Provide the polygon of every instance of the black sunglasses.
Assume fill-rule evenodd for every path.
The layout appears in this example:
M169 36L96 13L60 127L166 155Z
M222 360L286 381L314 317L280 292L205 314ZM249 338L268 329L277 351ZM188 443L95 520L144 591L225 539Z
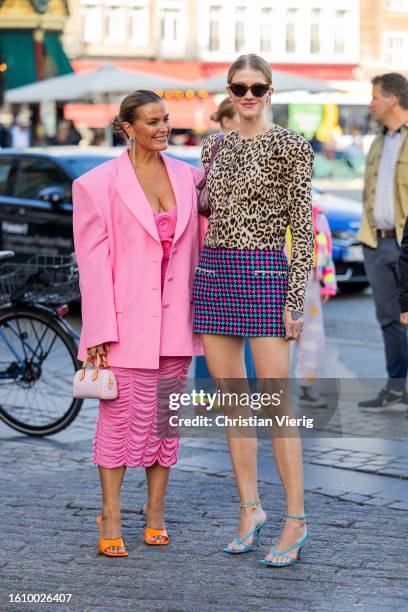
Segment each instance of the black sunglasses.
M230 89L233 94L238 97L244 97L249 89L254 97L262 97L266 95L270 88L270 85L264 84L254 84L250 86L238 83L230 83L229 86Z

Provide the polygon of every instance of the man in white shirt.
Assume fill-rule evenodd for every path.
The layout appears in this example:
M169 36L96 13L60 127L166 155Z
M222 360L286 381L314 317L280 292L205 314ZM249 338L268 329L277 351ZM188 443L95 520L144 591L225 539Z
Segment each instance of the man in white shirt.
M366 273L372 289L377 318L383 334L388 380L385 386L376 397L359 403L360 408L383 408L396 403L407 403L406 381L408 368L408 347L406 331L400 321L398 261L403 230L405 220L408 214L408 81L404 76L396 73L389 73L374 78L372 100L369 106L372 116L383 127L373 142L367 155L364 192L364 213L358 237L363 244Z
M10 128L11 144L11 148L29 148L31 140L30 125L29 119L21 118Z

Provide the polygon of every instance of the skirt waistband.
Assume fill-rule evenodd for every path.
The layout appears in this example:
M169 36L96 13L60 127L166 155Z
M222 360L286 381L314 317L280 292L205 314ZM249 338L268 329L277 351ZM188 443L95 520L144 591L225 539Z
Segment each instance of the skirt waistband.
M257 268L273 269L287 271L288 265L288 260L283 250L269 250L235 249L217 248L205 246L200 256L199 267L202 266L221 268L229 266L252 269Z

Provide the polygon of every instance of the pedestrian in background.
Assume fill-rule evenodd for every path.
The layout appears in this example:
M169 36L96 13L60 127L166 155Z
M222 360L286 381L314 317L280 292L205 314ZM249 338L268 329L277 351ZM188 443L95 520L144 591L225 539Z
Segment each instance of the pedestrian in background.
M51 141L50 144L54 146L61 146L78 145L81 140L81 135L75 127L71 120L63 120L58 123L57 132L55 136Z
M399 259L399 297L401 314L400 317L400 321L405 330L408 330L408 216L404 225L403 234ZM407 409L407 418L408 416L408 407Z
M295 340L301 331L305 287L312 264L314 234L312 221L311 188L313 152L308 142L294 131L272 124L266 116L273 89L270 65L261 57L250 54L239 57L229 68L227 92L240 120L239 129L226 134L218 146L207 180L211 210L208 229L193 284L194 318L193 330L202 336L209 371L224 392L230 393L230 384L239 385L246 391L248 387L244 359L244 337L249 336L258 381L269 390L274 384L285 385L289 376L290 340ZM292 430L290 434L272 435L276 463L285 492L288 512L284 527L276 544L262 562L268 565L280 567L298 561L301 546L308 537L304 511L304 496L302 454L298 432ZM227 428L227 437L239 494L240 518L237 538L223 550L229 554L239 554L251 551L253 541L265 524L266 516L259 499L257 478L256 433ZM203 142L202 163L208 167L217 135L213 134ZM292 258L290 270L283 250L287 225L292 230Z
M10 147L11 143L11 137L9 129L8 129L0 123L0 148L6 148Z
M166 436L158 425L168 418L167 406L159 405L159 384L166 380L172 392L179 393L183 390L192 355L203 355L199 336L192 335L192 309L190 291L194 269L199 256L200 234L195 185L201 180L203 174L188 163L161 154L167 147L170 130L169 115L163 99L152 91L139 90L127 96L122 103L113 127L125 133L130 146L119 157L97 166L77 179L73 184L75 250L79 267L83 322L78 357L93 359L98 355L107 356L117 379L119 392L117 399L100 403L93 448L93 460L99 467L103 498L102 517L98 517L100 528L100 551L109 556L127 556L121 535L120 492L126 468L140 466L146 469L147 491L145 543L153 545L168 544L169 538L164 521L164 499L170 468L177 460L179 441L177 431Z
M317 407L325 406L327 402L321 397L316 385L316 381L319 377L325 354L325 332L322 305L327 303L329 298L336 295L337 287L334 264L332 256L332 241L330 228L326 215L317 206L313 204L313 222L315 239L313 268L310 274L306 288L304 306L304 328L296 343L296 365L295 376L300 385L301 391L299 399L300 404ZM287 237L289 260L291 245L291 234L288 227Z
M235 130L238 130L240 123L239 117L230 99L226 97L218 106L216 110L210 117L211 120L219 124L221 130L225 135Z
M25 115L22 115L17 117L10 129L11 148L15 148L24 149L30 147L31 143L31 123L29 117Z
M363 244L364 260L368 280L372 289L377 319L381 327L383 336L388 380L385 386L376 397L360 402L358 406L366 408L383 408L396 403L407 403L406 382L408 366L408 348L406 331L400 322L400 306L398 296L398 261L405 220L408 214L408 125L408 81L402 74L390 73L374 77L373 82L372 98L369 108L374 119L381 125L381 129L367 153L363 199L364 211L358 238Z

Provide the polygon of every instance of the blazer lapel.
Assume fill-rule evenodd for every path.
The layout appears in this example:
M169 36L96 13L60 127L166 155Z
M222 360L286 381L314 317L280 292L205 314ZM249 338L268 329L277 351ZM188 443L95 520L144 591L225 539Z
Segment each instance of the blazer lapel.
M153 213L146 197L134 172L126 149L117 161L118 165L118 172L115 187L122 200L148 233L160 244L160 241Z
M145 229L154 239L160 243L160 239L158 234L154 216L148 201L133 170L133 168L126 149L123 154L117 159L118 167L118 172L115 187L121 198L130 210ZM187 169L175 159L160 153L162 159L166 167L176 200L177 208L177 219L174 239L174 243L180 238L184 231L190 218L193 199L190 192L192 181L185 182L189 173ZM183 189L186 184L187 190Z
M167 171L174 193L177 205L177 219L174 239L174 243L180 238L184 231L190 218L193 198L191 197L190 186L194 182L186 180L188 175L188 168L186 168L176 160L173 158L164 154L160 155L165 164ZM183 189L185 185L188 189Z

